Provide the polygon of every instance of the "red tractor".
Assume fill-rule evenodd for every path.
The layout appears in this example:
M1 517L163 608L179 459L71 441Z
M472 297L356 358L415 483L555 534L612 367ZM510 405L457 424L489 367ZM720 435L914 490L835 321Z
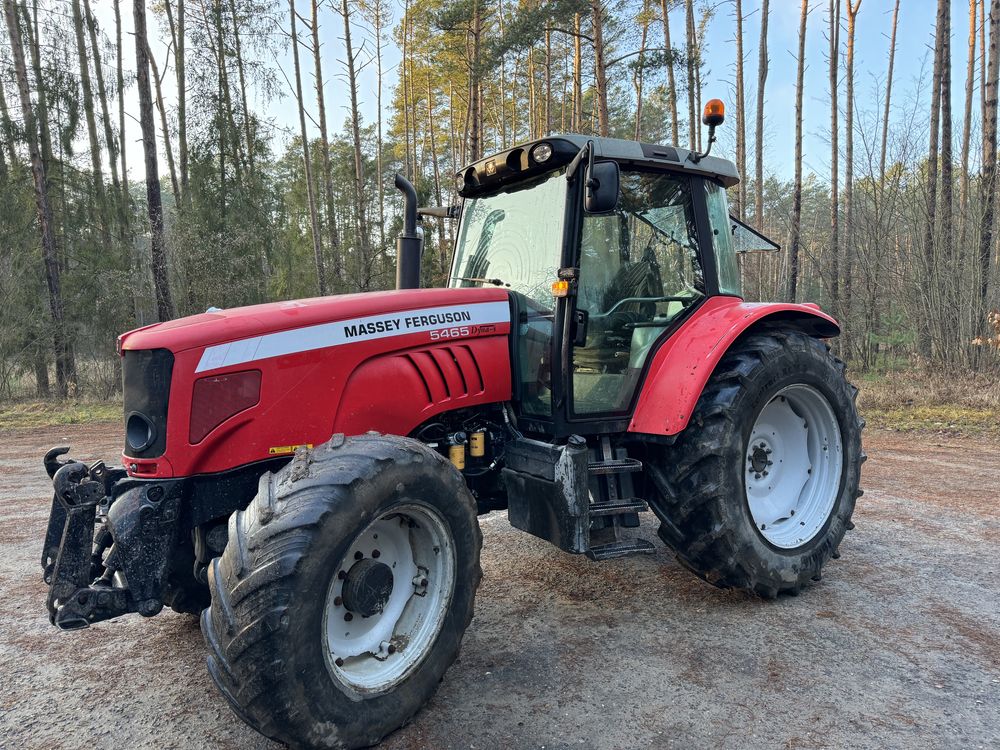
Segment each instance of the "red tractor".
M481 576L478 514L506 509L511 525L596 561L650 552L654 545L629 534L648 510L659 520L659 536L685 567L712 584L772 598L815 582L851 526L863 456L854 389L824 340L839 334L838 323L813 304L748 304L741 299L737 246L767 241L729 216L725 190L739 181L731 162L669 146L569 135L544 138L477 161L457 174L461 208L418 210L412 185L397 177L406 198L405 227L398 244L397 290L223 309L141 328L120 336L125 424L124 468L62 460L63 446L44 457L56 490L42 558L52 624L70 630L135 611L149 618L165 606L201 616L211 676L236 713L263 734L294 746L350 748L371 745L407 722L428 699L459 652ZM420 214L460 219L449 288L419 290Z

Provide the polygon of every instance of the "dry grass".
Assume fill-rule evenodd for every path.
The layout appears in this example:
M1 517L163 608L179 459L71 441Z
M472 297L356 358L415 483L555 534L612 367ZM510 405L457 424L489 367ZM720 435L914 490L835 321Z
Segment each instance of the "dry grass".
M17 428L34 428L70 424L82 424L102 422L120 422L122 418L121 401L25 401L0 403L0 429Z
M854 378L861 391L858 402L860 410L872 426L905 431L927 431L954 434L987 434L1000 435L1000 380L997 376L972 373L960 375L949 375L912 370Z

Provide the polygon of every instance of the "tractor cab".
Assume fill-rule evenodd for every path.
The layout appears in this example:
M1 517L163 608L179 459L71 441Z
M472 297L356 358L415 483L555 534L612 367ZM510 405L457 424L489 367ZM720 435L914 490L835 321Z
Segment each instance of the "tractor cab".
M463 202L450 283L452 287L497 286L510 290L516 315L513 342L514 389L524 430L557 435L621 432L628 424L651 354L709 297L742 295L733 235L753 232L729 217L725 190L740 179L732 162L673 147L575 135L560 135L528 143L478 161L457 174L457 186Z

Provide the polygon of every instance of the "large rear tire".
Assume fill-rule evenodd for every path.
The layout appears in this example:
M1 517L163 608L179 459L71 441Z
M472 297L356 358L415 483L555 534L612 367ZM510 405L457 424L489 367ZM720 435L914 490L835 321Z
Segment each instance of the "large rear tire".
M675 552L680 562L701 578L721 588L747 589L770 599L781 593L796 594L812 580L819 580L824 563L836 554L846 531L854 527L851 518L860 491L861 435L863 424L854 405L857 389L846 380L844 364L821 341L797 332L771 331L747 336L728 351L707 384L685 430L669 448L651 447L647 465L655 492L649 502L661 520L659 535Z
M209 580L213 603L202 615L202 627L209 649L209 673L236 712L261 733L295 747L352 748L371 746L410 720L436 689L444 673L458 655L461 640L473 614L474 596L481 577L480 560L481 536L474 501L458 472L438 454L418 442L398 437L370 435L346 439L339 435L326 445L299 454L275 475L265 474L251 506L231 517L227 550L211 564Z

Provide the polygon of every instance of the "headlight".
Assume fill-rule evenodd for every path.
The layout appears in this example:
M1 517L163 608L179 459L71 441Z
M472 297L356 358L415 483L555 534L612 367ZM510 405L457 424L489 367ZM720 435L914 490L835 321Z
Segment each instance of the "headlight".
M196 381L193 388L189 438L190 444L197 444L223 422L242 411L254 406L260 401L261 373L258 369L205 377Z
M553 152L552 145L546 142L542 142L533 147L530 153L532 160L538 163L544 163L550 158Z
M465 177L463 173L458 173L455 177L456 192L460 192L464 189L465 185Z

